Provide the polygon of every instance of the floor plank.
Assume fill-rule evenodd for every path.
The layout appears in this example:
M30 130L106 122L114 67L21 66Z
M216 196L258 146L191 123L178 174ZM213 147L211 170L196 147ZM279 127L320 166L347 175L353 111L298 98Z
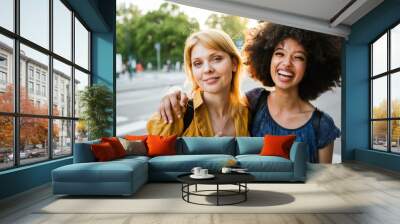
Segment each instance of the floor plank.
M366 223L393 224L400 223L400 174L358 163L343 163L345 164L321 165L310 165L308 173L308 183L314 183L322 186L350 203L356 203L362 206L360 214L37 214L33 211L57 199L52 195L50 185L45 185L0 201L0 223L31 224L58 224L75 223L90 224L94 223L121 224L181 224L218 224L222 223L237 224L259 224L263 223L276 224L284 223L293 224L304 223L308 224L319 223L333 224L337 223L362 224Z

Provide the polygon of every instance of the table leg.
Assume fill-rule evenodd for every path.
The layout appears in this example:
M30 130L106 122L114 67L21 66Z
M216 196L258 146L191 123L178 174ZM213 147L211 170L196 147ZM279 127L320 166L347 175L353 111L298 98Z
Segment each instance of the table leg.
M219 206L219 184L217 184L217 206Z

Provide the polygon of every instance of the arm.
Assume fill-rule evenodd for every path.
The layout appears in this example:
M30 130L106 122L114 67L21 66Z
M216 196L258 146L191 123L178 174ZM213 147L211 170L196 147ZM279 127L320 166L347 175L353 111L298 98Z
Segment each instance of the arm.
M332 159L334 144L333 142L318 150L319 162L320 163L332 163Z
M151 116L147 122L147 133L150 135L156 135L167 136L176 135L181 136L183 131L183 125L184 127L183 121L183 117L179 118L176 116L174 116L175 122L168 123L163 120L160 116L160 115L156 113Z

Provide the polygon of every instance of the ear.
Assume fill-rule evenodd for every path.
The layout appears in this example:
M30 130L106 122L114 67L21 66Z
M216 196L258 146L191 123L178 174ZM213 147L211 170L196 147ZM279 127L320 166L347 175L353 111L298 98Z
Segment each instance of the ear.
M232 70L233 72L237 72L238 66L238 62L236 58L232 58Z

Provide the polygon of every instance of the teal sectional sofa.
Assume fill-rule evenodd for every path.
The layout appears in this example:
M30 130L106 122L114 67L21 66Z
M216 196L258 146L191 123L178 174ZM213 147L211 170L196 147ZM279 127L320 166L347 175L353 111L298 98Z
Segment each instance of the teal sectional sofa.
M307 159L306 144L301 142L295 142L292 146L290 153L290 159L272 156L262 156L258 155L263 145L263 137L182 137L177 140L176 149L178 155L150 157L142 156L128 156L121 159L105 162L96 162L89 145L100 142L96 141L75 144L74 163L52 170L52 185L54 194L83 195L131 195L147 182L175 181L178 175L189 172L194 167L198 166L209 169L210 172L219 172L222 167L226 165L228 160L235 159L240 167L245 168L260 182L304 182L306 178L306 163Z

